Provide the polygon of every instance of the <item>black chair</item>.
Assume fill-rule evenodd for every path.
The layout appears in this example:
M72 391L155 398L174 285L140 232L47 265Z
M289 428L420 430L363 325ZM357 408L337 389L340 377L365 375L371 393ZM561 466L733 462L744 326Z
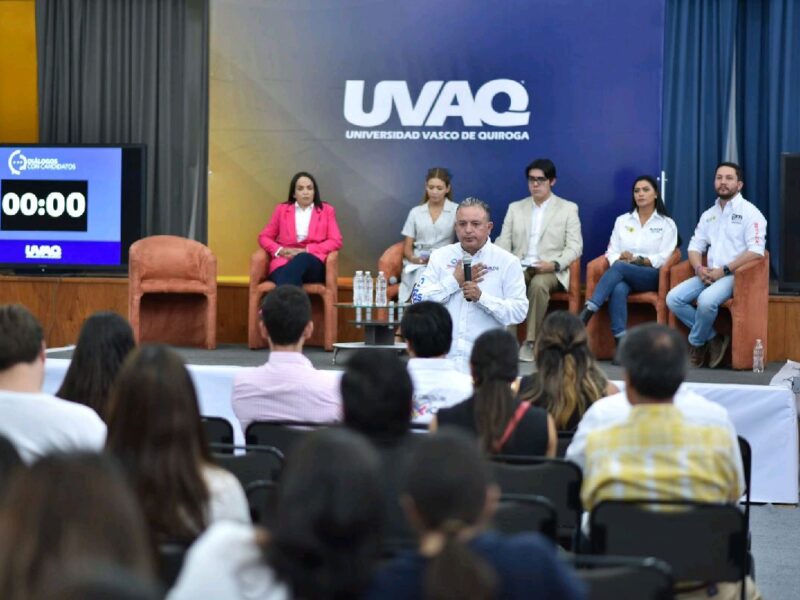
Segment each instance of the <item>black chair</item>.
M674 579L679 582L716 582L745 581L747 565L747 533L744 516L736 505L693 502L689 501L612 500L599 503L590 513L590 545L593 553L647 557L655 557L665 561L671 566ZM745 597L744 584L741 597Z
M493 528L501 533L510 534L529 532L535 532L543 534L555 543L557 536L557 512L555 506L546 498L542 496L515 494L502 495L493 520Z
M274 525L277 505L278 491L278 483L273 480L256 480L247 485L245 489L252 520L254 524L260 525L269 529Z
M750 516L751 492L752 451L749 442L741 436L737 436L743 467L745 483L745 497L744 501L745 507L744 512L747 531L748 569L748 574L755 580L755 566L751 551L751 536L749 528Z
M575 555L568 560L577 571L578 576L586 583L588 590L587 600L671 600L673 596L673 582L671 569L665 562L651 557L645 558L609 556Z
M328 424L288 421L254 421L248 425L245 434L246 445L271 446L280 450L287 457L292 446L309 432L319 428L329 426Z
M557 446L556 457L560 458L564 458L566 454L566 451L572 440L576 431L557 431Z
M242 446L213 444L211 449L215 452L213 457L217 465L227 470L237 477L244 490L252 482L264 480L278 481L283 467L284 457L280 450L267 446ZM232 454L237 450L245 450L244 454Z
M230 422L223 418L217 417L205 417L201 417L203 428L205 432L207 440L209 444L223 444L234 445L234 432L233 427Z
M579 531L582 512L580 493L582 482L582 473L579 467L573 463L562 459L552 458L508 456L498 455L493 457L491 464L495 480L500 487L502 495L513 494L537 495L546 497L556 508L558 519L557 537L560 544L568 550L576 546L576 537Z
M165 589L169 589L173 587L181 571L185 556L192 543L172 542L158 544L158 550L157 563L159 580Z

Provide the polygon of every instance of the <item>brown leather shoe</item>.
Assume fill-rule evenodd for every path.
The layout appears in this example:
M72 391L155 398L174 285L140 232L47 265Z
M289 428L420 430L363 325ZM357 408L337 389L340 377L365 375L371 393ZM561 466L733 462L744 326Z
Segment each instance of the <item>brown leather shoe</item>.
M689 362L691 367L700 368L704 366L705 361L708 350L708 346L706 343L702 346L694 346L689 343Z
M709 368L717 368L722 362L726 352L730 344L731 338L729 335L720 335L718 334L707 343L708 350Z

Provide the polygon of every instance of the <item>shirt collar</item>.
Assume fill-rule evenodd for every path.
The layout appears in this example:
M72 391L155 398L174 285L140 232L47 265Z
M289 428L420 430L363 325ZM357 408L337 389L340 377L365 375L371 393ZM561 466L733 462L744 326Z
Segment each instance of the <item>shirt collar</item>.
M638 421L638 420L647 419L659 420L666 419L676 416L681 415L680 411L674 406L674 399L673 402L665 403L658 403L633 405L630 416L631 420Z
M270 351L269 357L266 364L292 364L313 366L310 360L300 352L288 351Z
M315 206L313 203L306 208L301 207L301 205L297 202L295 202L295 208L296 212L303 213L309 212L309 211L313 210L314 206Z
M728 205L738 210L743 200L744 200L740 192L728 201ZM721 210L722 210L719 197L715 201L715 206Z
M663 220L664 217L656 210L645 223L646 226L650 221L657 220ZM628 215L630 220L634 220L639 224L639 218L637 209L633 209Z

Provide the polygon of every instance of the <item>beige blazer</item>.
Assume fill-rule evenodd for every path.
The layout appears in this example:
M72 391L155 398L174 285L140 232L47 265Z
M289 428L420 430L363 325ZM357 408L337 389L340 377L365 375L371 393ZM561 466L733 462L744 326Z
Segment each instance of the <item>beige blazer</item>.
M577 204L551 194L543 220L537 247L537 254L542 260L558 262L562 270L555 274L558 280L566 290L569 280L569 265L577 258L581 256L583 243ZM521 259L527 254L532 220L533 198L529 197L509 204L500 234L494 243Z

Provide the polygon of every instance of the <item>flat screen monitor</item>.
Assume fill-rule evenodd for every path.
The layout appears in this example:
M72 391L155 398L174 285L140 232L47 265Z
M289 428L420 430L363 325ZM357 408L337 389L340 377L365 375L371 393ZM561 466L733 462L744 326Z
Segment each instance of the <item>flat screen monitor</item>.
M144 208L146 161L144 145L16 145L2 144L0 152L0 269L26 273L118 274L127 272L129 245L142 237Z

